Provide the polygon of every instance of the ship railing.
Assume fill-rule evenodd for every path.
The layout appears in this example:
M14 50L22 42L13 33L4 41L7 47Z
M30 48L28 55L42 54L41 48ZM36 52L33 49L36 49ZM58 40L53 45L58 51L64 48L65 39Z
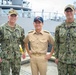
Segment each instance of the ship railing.
M17 10L18 14L19 17L28 18L33 18L37 16L41 16L45 19L43 20L49 20L47 19L51 20L56 21L61 21L65 20L65 16L63 14L55 12L46 12L34 11L36 12L31 11L27 11ZM8 15L8 11L10 10L4 10L0 9L0 16L7 16Z

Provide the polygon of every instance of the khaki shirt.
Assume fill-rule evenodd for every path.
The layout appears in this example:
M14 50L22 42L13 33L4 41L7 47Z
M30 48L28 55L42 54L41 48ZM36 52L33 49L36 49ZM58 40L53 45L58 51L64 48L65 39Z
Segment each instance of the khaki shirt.
M31 50L33 53L46 53L47 51L48 46L48 42L53 45L54 45L54 40L52 36L51 34L50 36L50 33L46 31L42 31L39 33L38 33L35 31L31 31L31 33L30 31L24 40L24 41L26 45L29 41L30 42Z

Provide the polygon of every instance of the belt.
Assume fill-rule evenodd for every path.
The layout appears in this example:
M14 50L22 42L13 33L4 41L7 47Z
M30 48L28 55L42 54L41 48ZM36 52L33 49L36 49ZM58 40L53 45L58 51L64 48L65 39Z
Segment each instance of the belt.
M42 55L46 55L46 53L32 53L32 55L40 55L41 56Z

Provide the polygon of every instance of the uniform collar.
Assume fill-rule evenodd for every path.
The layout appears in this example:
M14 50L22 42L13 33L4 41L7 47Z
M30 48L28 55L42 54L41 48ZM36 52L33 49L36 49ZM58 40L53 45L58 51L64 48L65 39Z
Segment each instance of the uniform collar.
M33 34L38 34L34 29ZM43 30L41 30L39 34L43 34Z
M10 30L11 31L12 31L11 27L8 25L8 21L6 24L6 29ZM15 26L14 30L18 29L17 25L15 23Z
M72 26L76 26L76 20L73 21L75 22L69 23L71 27ZM65 26L67 25L66 21L62 24Z

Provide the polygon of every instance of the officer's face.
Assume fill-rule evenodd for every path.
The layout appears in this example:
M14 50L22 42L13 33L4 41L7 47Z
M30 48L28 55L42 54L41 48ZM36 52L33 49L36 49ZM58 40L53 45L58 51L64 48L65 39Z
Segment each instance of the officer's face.
M17 15L13 14L11 15L9 15L8 18L10 22L15 23L17 19Z
M34 22L34 26L36 30L41 30L43 25L43 23L39 21L35 21L37 22Z
M67 10L63 13L65 13L66 19L74 19L74 11L70 9Z

